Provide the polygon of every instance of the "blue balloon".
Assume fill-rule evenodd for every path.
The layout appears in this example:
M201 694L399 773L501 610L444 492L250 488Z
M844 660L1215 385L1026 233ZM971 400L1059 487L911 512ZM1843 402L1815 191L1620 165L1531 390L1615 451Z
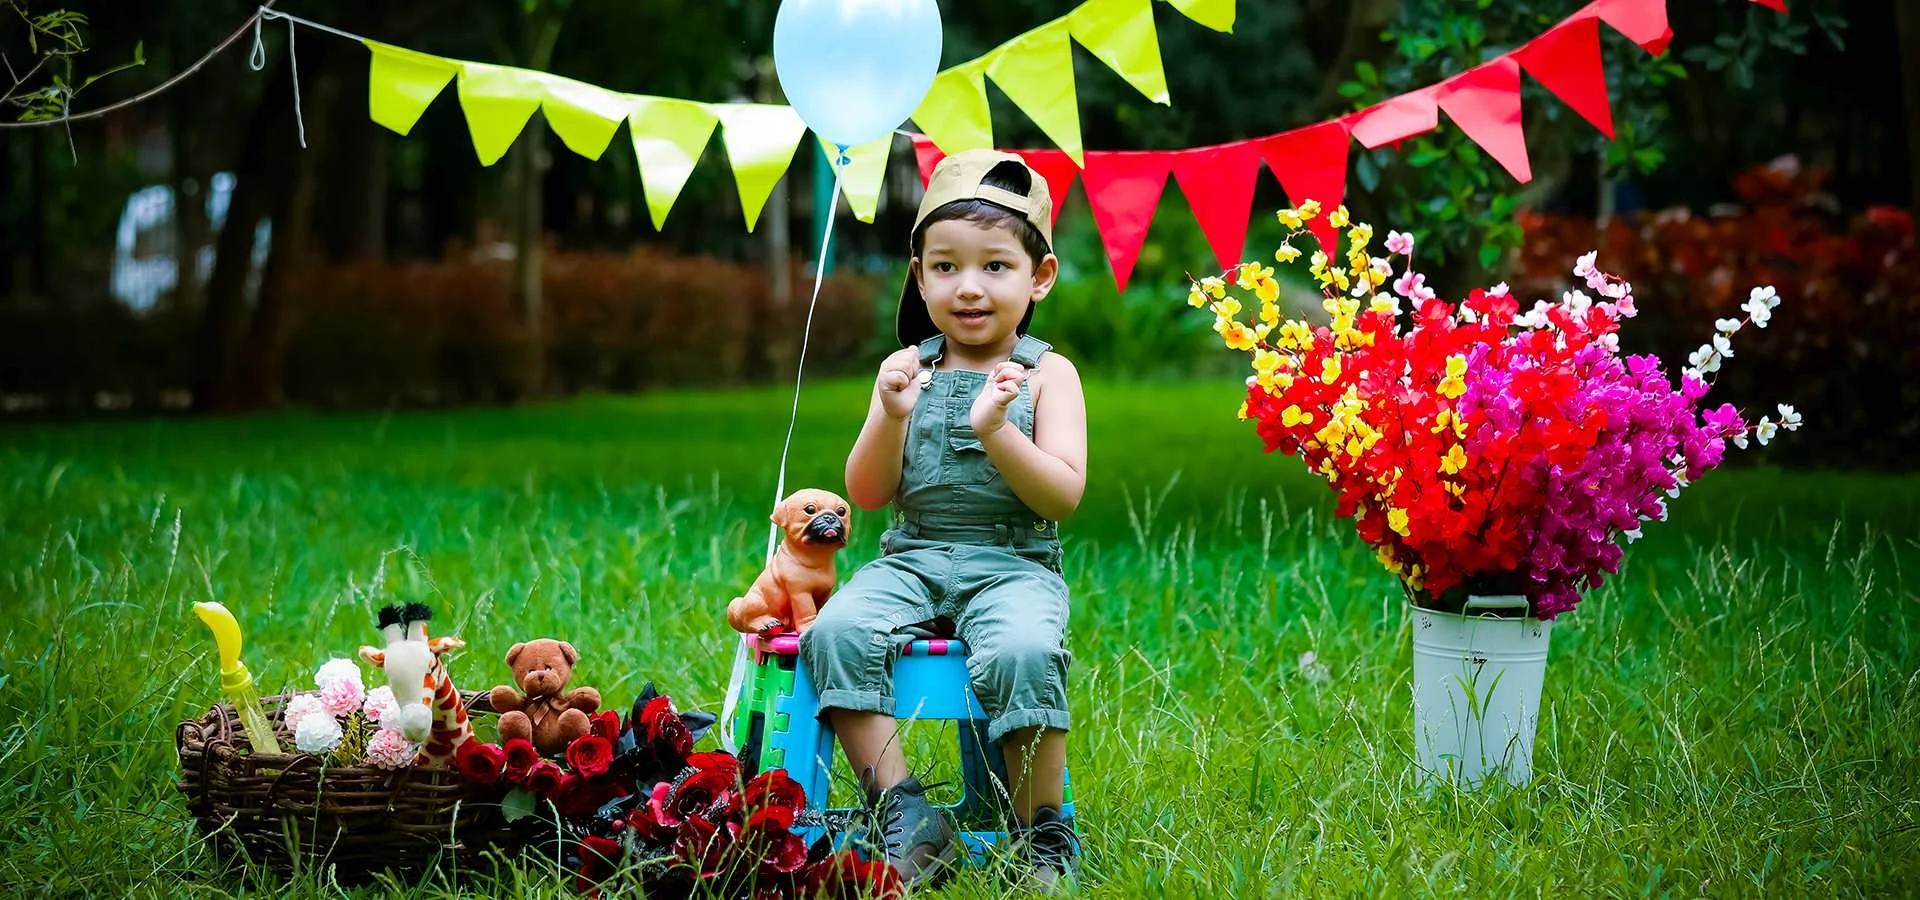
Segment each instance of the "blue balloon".
M774 32L774 61L779 81L790 105L817 134L844 149L884 137L908 119L924 98L939 67L943 29L935 0L783 0L777 14Z

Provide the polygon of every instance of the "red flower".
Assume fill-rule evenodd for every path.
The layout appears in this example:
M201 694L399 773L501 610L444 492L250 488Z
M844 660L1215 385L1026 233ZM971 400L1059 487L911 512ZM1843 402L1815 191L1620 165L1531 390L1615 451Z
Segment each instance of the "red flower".
M745 786L743 808L751 812L767 809L781 808L796 812L805 806L805 797L803 788L782 769L770 769L759 774Z
M671 790L668 800L671 811L680 819L687 820L700 816L715 820L729 819L739 811L739 795L734 789L737 784L736 773L716 768L696 771L679 782Z
M692 754L686 757L686 765L702 772L711 772L724 773L737 780L742 767L739 758L730 753L720 752L703 752Z
M735 826L729 824L718 824L706 818L697 816L688 820L675 843L674 852L688 865L693 868L700 879L712 879L726 874L739 857L734 851Z
M607 739L591 734L587 734L575 739L566 750L566 760L578 774L591 778L605 774L611 765L613 754L612 746Z
M580 866L576 878L576 888L592 896L598 896L599 883L615 872L624 853L619 842L610 838L589 835L581 839Z
M613 710L604 710L599 713L590 717L590 734L610 742L615 741L620 733L621 725L618 712Z
M662 696L650 701L643 709L641 719L646 741L660 754L670 753L676 757L683 759L692 753L694 742L692 734L673 707L670 698Z
M739 843L748 858L757 860L764 874L790 874L798 871L807 863L807 848L803 839L791 831L795 818L794 810L783 807L771 807L750 816L740 830Z
M454 763L464 780L480 784L493 784L499 780L503 771L506 757L505 753L499 746L470 739L462 744L455 752Z
M837 900L853 900L857 898L885 898L889 900L900 900L906 896L906 888L898 872L883 859L864 861L851 851L841 851L817 863L810 871L804 896Z
M638 841L650 844L666 844L676 838L683 822L669 811L665 801L671 789L671 784L663 782L657 785L646 800L636 805L626 819L627 826L633 830Z
M627 788L616 779L602 777L598 778L586 776L578 773L567 773L551 798L562 815L570 817L580 817L590 815L611 800L629 794Z
M507 741L504 748L505 758L505 777L510 781L517 784L524 783L530 771L540 759L538 751L526 738L515 738Z
M548 760L541 759L534 764L526 775L524 786L537 796L550 797L561 787L564 772L558 765Z

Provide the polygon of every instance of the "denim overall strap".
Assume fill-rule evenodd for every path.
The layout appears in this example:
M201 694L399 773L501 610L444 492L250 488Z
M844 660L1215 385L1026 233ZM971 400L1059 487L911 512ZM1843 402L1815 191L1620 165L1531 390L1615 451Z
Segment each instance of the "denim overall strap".
M1030 370L1039 368L1041 356L1051 349L1051 345L1044 341L1029 335L1022 335L1010 355L1010 360Z

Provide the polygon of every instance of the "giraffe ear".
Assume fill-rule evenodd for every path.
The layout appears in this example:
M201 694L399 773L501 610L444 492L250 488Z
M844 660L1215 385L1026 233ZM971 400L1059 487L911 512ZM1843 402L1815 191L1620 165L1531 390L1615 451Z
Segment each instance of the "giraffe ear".
M561 641L559 647L564 657L569 665L575 664L578 659L578 651L569 642Z
M516 657L525 649L526 643L514 643L510 648L505 657L506 664L510 667L515 666Z
M360 657L369 664L377 668L384 668L384 651L368 645L362 645L359 649Z

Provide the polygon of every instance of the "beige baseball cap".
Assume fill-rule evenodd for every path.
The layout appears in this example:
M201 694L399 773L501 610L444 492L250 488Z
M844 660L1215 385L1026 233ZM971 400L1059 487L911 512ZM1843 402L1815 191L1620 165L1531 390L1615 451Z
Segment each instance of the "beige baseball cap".
M919 206L911 233L918 232L931 213L947 204L959 201L981 200L1006 209L1022 217L1036 228L1048 248L1052 248L1052 201L1046 180L1017 154L981 148L942 158L931 175L926 192ZM916 280L910 270L906 276L896 317L896 336L901 346L910 346L937 334L938 330L927 311ZM1027 188L1024 194L983 183L991 172L1005 165L1017 166L1027 180ZM1024 334L1032 314L1031 306L1017 331Z

